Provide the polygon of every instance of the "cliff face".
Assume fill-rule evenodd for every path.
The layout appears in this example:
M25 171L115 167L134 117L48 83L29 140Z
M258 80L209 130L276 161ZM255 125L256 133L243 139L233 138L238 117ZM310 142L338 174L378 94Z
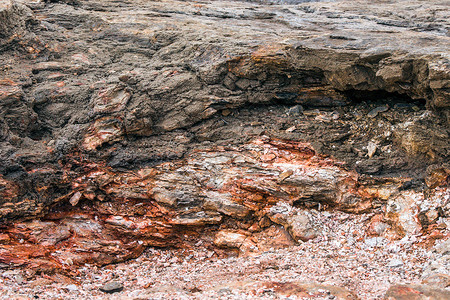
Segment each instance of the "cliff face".
M263 250L267 236L283 241L282 247L313 239L321 234L316 215L322 211L372 215L366 234L394 239L417 234L447 237L450 211L448 184L449 180L450 64L449 60L448 13L444 1L349 1L296 3L211 1L199 2L159 1L77 1L52 3L0 2L0 218L0 261L4 267L23 266L45 272L73 272L84 263L104 265L139 256L147 246L193 248L199 239L220 255L233 252L245 255Z

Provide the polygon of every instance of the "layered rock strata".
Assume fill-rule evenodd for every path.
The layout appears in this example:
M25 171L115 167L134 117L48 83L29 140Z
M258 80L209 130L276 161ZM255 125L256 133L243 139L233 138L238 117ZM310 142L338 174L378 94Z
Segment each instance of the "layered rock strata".
M320 237L320 223L316 221L317 213L324 210L374 214L366 232L370 235L398 239L406 235L423 234L432 241L448 237L449 197L449 83L448 22L445 3L438 1L402 1L394 3L358 1L320 2L270 5L266 3L219 1L194 2L168 1L46 3L0 2L0 214L1 220L0 261L4 267L26 266L40 272L73 272L84 263L103 265L138 256L147 247L194 247L199 239L219 253L224 249L245 255L270 247L262 242L268 236L277 236L280 247Z

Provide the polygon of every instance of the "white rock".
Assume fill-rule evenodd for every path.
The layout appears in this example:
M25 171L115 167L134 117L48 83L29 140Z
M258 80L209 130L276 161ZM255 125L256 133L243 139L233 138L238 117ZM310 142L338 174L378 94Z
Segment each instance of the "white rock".
M402 261L398 259L393 259L389 261L387 265L389 267L399 267L403 265L403 261Z

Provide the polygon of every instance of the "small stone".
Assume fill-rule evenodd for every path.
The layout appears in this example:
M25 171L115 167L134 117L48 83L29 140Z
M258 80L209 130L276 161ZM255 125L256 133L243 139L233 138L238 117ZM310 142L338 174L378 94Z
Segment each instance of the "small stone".
M236 232L229 230L223 230L218 232L214 241L215 245L220 247L239 248L247 237L247 236L241 233Z
M373 217L372 217L368 225L367 232L369 235L378 236L382 235L385 230L387 229L388 225L384 222L383 221L383 215L380 214Z
M368 144L367 148L368 152L368 157L371 158L373 157L377 150L377 144L371 141Z
M198 211L200 212L189 213L182 215L180 215L172 219L172 223L177 225L192 226L199 226L207 224L217 224L221 222L222 220L222 216L218 213L214 212L210 212Z
M298 105L294 106L290 108L289 109L287 113L290 116L294 116L302 114L303 110L304 110L302 106L301 105Z
M392 261L391 259L387 265L389 267L399 267L403 265L403 261L402 261L398 259L392 259Z
M246 216L250 213L250 210L246 207L236 202L232 199L232 195L228 193L220 193L213 191L205 191L206 197L203 206L206 209L216 211L233 217L242 218Z
M447 183L447 178L450 178L450 170L449 170L445 168L439 168L429 172L430 174L425 178L425 182L428 187L432 189L433 189L439 186L444 185Z
M282 182L283 181L292 175L293 175L293 171L291 170L286 170L284 171L279 175L278 182Z
M251 86L251 81L249 79L243 78L244 79L240 79L236 82L235 83L238 88L242 90L246 90L247 88Z
M102 288L101 286L100 291L107 293L114 293L119 292L123 290L123 284L117 281L113 281L106 283Z
M69 201L72 206L76 206L78 203L82 195L78 190L70 199Z
M296 126L292 126L287 129L285 131L288 133L292 132L296 130Z
M431 209L424 214L426 215L428 222L428 224L432 224L436 222L439 217L439 213L438 210L434 209Z
M389 110L389 106L387 104L385 105L379 106L373 109L369 112L367 116L371 118L377 117L376 116L380 113L385 112Z
M311 212L306 210L301 210L289 211L291 209L286 207L287 211L283 211L284 207L279 206L277 211L273 210L271 215L268 215L273 222L283 226L289 233L294 240L298 242L302 241L306 242L307 241L315 238L320 235L321 229L316 226L315 218Z
M225 109L221 111L222 115L226 117L227 116L231 114L231 111L227 109Z
M118 79L123 82L127 82L130 78L130 76L126 74L124 74L120 76L119 77Z
M315 116L320 115L320 111L317 109L313 109L315 110L308 110L303 112L304 115L309 116Z
M70 291L76 291L78 290L78 286L74 284L70 284L65 287L65 288Z
M309 215L306 211L297 215L294 215L289 221L290 228L288 230L293 238L297 241L301 240L306 241L313 239L320 235L320 230L314 226L309 218Z
M17 275L16 274L15 279L18 284L22 284L26 282L25 278L21 275L19 275L21 274Z
M258 224L261 228L265 228L271 225L272 224L270 219L267 217L262 217L259 222Z

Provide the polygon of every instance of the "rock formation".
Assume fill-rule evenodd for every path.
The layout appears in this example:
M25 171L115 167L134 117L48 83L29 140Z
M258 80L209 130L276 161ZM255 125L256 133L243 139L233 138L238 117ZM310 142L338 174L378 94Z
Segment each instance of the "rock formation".
M435 240L448 238L450 207L449 181L450 70L448 6L442 1L335 1L331 2L301 1L90 1L13 2L0 1L0 268L26 268L47 274L60 273L73 276L86 263L102 266L138 257L147 247L194 248L199 239L219 255L252 255L273 247L288 247L321 236L321 226L318 216L322 211L371 215L366 235L394 240L422 234L430 247ZM403 286L392 286L387 296L402 292Z

